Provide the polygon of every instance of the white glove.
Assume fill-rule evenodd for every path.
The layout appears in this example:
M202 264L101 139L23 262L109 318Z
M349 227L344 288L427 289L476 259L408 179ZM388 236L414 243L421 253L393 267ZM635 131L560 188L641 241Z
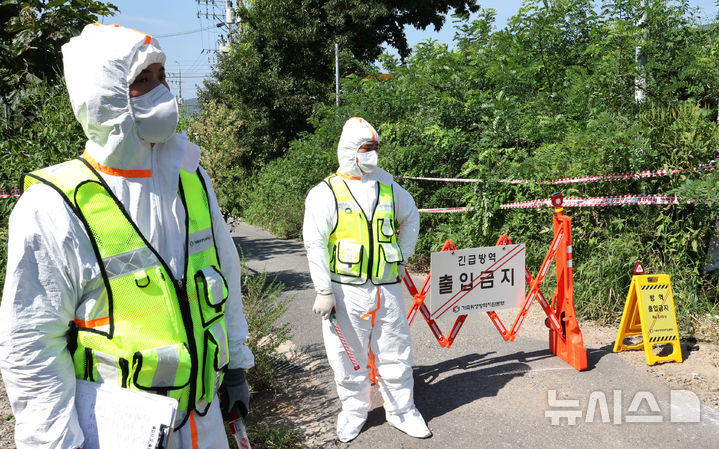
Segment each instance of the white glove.
M335 295L331 292L325 293L319 292L316 297L313 307L313 312L320 315L325 319L329 319L332 310L336 303Z

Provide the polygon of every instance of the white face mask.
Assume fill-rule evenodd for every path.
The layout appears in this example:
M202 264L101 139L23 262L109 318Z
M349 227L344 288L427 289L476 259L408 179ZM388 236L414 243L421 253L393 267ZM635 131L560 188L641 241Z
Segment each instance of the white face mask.
M138 97L130 98L130 104L134 114L138 134L140 138L149 143L157 143L166 141L174 134L178 123L178 119L179 115L177 102L172 94L164 84L160 84L149 92Z
M377 169L378 165L378 151L369 151L362 153L357 153L358 166L363 172L367 174L371 173Z

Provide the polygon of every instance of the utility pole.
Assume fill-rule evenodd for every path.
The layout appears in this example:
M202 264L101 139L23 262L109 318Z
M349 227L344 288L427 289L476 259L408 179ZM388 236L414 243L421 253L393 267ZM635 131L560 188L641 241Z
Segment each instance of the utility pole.
M235 22L235 16L232 1L230 0L225 0L225 24L227 28L228 32L228 37L229 39L229 34L231 27Z
M226 38L221 35L219 42L219 51L223 53L229 53L230 49L230 45L232 41L232 33L235 26L239 19L236 15L234 9L233 4L231 0L225 0L225 14L224 25L226 29L227 34ZM223 23L216 25L219 27L223 25Z
M175 62L178 64L179 84L179 92L178 103L181 105L183 103L182 92L182 81L181 70L181 66L180 62L176 60Z
M339 93L340 89L339 64L339 48L337 40L335 42L335 65L336 97L336 106L340 105Z
M635 102L639 104L643 103L645 97L646 81L645 67L647 62L647 56L645 51L641 45L635 47L635 62L637 66L638 73L635 82ZM648 19L647 4L647 0L641 0L640 7L642 9L642 13L635 26L643 28L642 39L641 43L645 44L647 39L647 25Z

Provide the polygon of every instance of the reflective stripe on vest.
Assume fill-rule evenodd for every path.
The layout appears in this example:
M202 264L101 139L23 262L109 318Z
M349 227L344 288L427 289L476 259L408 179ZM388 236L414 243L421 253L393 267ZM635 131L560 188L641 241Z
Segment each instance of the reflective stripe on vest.
M229 361L224 313L224 305L228 295L227 284L221 272L213 235L211 214L203 179L199 173L180 172L179 194L187 213L186 270L184 280L175 280L167 264L144 238L118 201L95 171L83 160L77 159L31 173L25 176L25 189L35 183L43 183L57 190L84 225L92 244L105 282L105 291L95 300L85 301L77 310L72 332L75 337L70 343L77 378L167 395L178 400L179 406L175 427L182 427L191 409L205 414L222 379L222 374Z
M369 279L376 285L396 283L398 274L398 263L404 260L396 238L396 224L394 214L394 201L392 187L378 182L378 196L370 222L342 178L332 175L325 180L332 190L337 204L337 225L329 237L328 252L330 259L330 274L333 281L339 283L361 285Z

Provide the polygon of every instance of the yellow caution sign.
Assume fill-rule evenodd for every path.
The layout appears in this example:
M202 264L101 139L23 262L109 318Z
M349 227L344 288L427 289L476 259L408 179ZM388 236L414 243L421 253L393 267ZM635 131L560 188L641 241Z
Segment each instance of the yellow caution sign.
M644 348L647 364L653 366L656 362L667 361L682 362L682 358L670 279L669 275L633 275L613 352ZM654 345L672 345L672 352L668 355L656 355L653 350ZM635 344L625 344L623 339L635 335L642 335L642 341Z

